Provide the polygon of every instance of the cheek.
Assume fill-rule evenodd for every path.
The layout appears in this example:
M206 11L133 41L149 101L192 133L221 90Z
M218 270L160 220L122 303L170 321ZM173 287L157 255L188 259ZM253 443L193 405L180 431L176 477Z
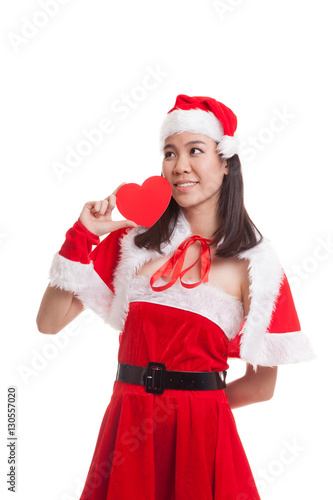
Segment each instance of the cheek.
M170 182L172 170L170 166L166 165L163 163L162 162L162 167L161 172L166 179Z
M215 191L219 190L223 181L223 174L222 172L217 170L218 171L208 171L204 174L203 175L202 186L204 190L207 194L217 192Z

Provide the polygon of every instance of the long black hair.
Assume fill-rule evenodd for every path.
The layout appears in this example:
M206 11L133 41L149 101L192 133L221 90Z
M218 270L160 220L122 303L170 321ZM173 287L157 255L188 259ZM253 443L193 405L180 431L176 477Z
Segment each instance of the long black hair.
M231 257L236 255L259 244L264 238L250 218L244 205L244 187L240 161L239 156L236 154L226 161L229 172L224 177L221 185L217 207L217 218L219 222L219 226L213 235L213 240L210 245L219 244L214 255L221 257ZM161 249L161 244L167 241L170 242L170 238L174 230L180 211L180 207L172 196L170 202L165 211L158 221L144 232L135 236L134 241L137 247L142 248L153 249L162 254Z

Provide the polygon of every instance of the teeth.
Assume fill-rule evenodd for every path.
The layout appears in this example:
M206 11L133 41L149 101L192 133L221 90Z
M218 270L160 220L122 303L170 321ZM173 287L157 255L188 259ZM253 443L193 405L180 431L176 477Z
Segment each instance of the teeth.
M176 185L179 187L183 187L190 186L196 184L196 182L188 182L190 183L178 184Z

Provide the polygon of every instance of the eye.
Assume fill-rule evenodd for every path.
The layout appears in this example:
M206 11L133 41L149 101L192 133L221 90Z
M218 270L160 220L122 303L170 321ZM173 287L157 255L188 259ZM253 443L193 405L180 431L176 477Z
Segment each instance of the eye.
M167 151L165 154L164 158L169 158L170 156L168 155L175 154L171 151Z
M191 148L190 153L191 151L191 155L193 151L195 151L203 152L201 149L197 148L193 148L195 147Z

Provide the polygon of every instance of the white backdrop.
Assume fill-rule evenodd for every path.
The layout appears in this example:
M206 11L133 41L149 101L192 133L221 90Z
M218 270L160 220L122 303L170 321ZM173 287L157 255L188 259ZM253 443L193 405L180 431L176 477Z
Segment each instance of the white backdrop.
M332 498L329 457L332 444L330 396L332 333L330 317L333 244L331 193L332 163L329 149L331 140L332 87L331 58L332 40L328 1L198 0L158 2L151 0L117 2L77 0L18 0L1 4L1 136L2 140L0 245L2 309L1 348L1 498L13 498L7 490L7 387L17 386L17 455L16 500L78 500L88 470L102 418L111 396L117 362L118 334L92 313L81 315L57 336L43 335L37 329L35 321L53 256L63 243L66 230L73 225L86 201L105 198L123 181L141 183L150 175L160 175L159 126L179 93L212 96L232 108L238 118L247 212L263 234L273 242L289 278L303 331L309 336L318 358L311 362L280 366L273 400L234 410L237 426L263 500ZM229 381L244 374L245 364L237 359L230 362Z

